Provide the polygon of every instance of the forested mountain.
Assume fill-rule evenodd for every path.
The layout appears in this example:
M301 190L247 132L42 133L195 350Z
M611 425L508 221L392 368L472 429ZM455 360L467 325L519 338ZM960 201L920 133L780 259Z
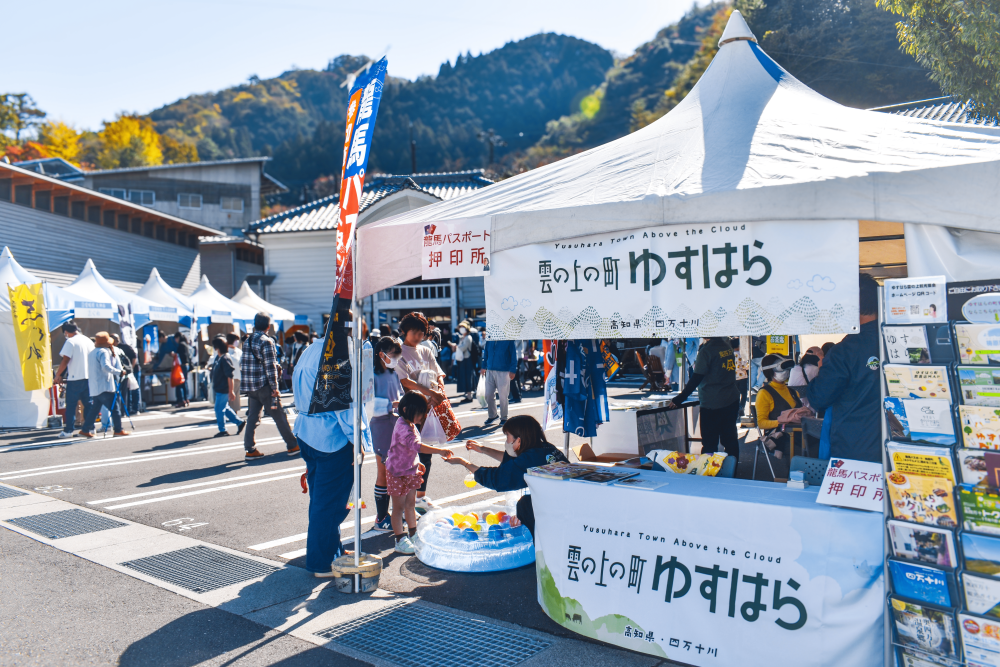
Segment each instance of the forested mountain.
M548 121L571 112L580 99L602 82L613 61L612 55L600 46L575 38L549 33L528 37L481 56L460 55L454 63L444 63L436 77L422 77L413 82L389 78L383 94L369 171L410 173L410 122L417 147L417 169L423 171L485 167L489 149L478 133L492 129L508 144L497 148L497 155L524 150L539 139ZM343 55L332 61L326 71L299 70L214 93L189 97L150 113L160 133L196 141L200 159L272 153L275 159L268 170L296 189L323 175L340 174L347 90L340 87L347 73L357 69L366 59Z

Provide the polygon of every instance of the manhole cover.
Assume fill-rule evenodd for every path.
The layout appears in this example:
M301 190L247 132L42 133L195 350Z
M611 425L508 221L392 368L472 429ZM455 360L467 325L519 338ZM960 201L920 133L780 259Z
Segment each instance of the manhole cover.
M4 499L28 495L27 493L13 488L0 485L0 499Z
M314 633L333 642L406 667L465 667L469 665L480 667L512 667L548 648L551 643L531 635L463 616L412 603L402 602L345 623ZM442 641L441 637L460 637L465 639L458 648L454 642Z
M6 520L6 522L14 525L49 539L58 539L101 531L125 526L129 524L78 509L70 509L61 511Z
M277 567L202 546L196 546L121 563L121 565L146 575L197 593L203 593L267 575L278 570Z

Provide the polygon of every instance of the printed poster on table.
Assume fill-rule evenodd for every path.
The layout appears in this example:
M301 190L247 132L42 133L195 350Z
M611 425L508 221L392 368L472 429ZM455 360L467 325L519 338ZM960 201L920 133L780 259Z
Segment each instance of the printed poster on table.
M441 223L430 223L424 226L422 253L422 278L426 280L446 278L488 276L490 269L490 230L491 218L487 216Z
M881 463L831 458L822 482L816 502L825 504L877 512L882 512L884 499L883 470Z
M939 323L947 321L946 276L932 276L926 277L885 280L884 287L886 314L886 324L912 324Z
M543 338L556 339L660 338L735 335L850 333L859 331L858 302L858 245L856 221L806 222L804 221L671 225L524 246L492 253L490 277L486 281L487 324L490 340ZM818 234L825 240L822 244L813 243Z
M529 477L537 527L535 547L539 603L548 616L567 630L610 644L697 667L731 665L766 667L789 664L790 655L799 666L881 664L885 605L881 539L884 527L881 514L826 507L806 500L788 505L732 501L716 480L678 475L667 486L649 492L611 486L598 493L588 484ZM681 488L699 482L713 485L711 495L697 497L685 494ZM657 511L634 511L647 504Z

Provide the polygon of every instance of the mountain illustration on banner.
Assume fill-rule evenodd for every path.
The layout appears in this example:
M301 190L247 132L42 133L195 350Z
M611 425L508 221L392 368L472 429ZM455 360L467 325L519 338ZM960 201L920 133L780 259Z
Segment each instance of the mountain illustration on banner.
M493 340L520 338L547 338L554 339L678 337L741 335L764 335L778 330L792 334L832 334L850 331L858 317L838 302L827 309L820 309L809 296L803 296L787 307L776 298L771 298L766 306L746 297L730 313L723 307L698 313L682 303L669 313L656 305L641 315L615 312L604 318L594 306L588 306L577 314L565 306L556 313L540 306L530 319L524 315L512 314L505 308L502 314L491 309L488 314L488 336ZM512 295L510 303L518 303Z

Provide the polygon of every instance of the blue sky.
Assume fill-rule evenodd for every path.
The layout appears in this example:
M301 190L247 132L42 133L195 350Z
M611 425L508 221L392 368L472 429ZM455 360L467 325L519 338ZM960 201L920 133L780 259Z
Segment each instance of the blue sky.
M389 45L389 74L408 78L437 73L439 64L469 50L475 55L544 30L580 37L625 55L691 8L691 0L636 0L556 2L552 0L506 0L500 3L464 2L439 0L362 2L195 0L151 2L40 0L5 4L4 20L9 32L31 35L21 46L8 45L14 55L0 70L0 92L29 92L49 115L80 128L95 129L121 111L147 112L179 98L244 82L252 73L266 79L292 68L323 68L329 59L343 53L377 55Z

